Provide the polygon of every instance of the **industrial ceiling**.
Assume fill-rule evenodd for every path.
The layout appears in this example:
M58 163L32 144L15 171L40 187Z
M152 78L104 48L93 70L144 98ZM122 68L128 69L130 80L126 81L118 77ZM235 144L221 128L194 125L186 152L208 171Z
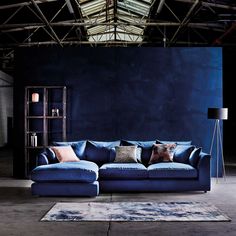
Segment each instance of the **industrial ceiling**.
M232 46L236 45L236 0L119 0L32 0L28 1L10 0L0 0L0 68L4 71L9 72L13 70L15 49L19 47L74 47L83 46L96 47L101 46L112 47L117 46L121 47L134 46L142 47L147 46L175 47L178 46Z

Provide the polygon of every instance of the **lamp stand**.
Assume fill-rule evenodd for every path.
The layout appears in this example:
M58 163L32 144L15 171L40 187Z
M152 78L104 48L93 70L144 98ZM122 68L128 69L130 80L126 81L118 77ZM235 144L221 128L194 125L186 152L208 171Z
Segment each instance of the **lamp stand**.
M216 139L216 171L217 171L216 176L217 177L216 180L218 183L219 169L219 158L221 157L223 168L223 176L226 181L226 179L225 168L223 152L222 137L220 126L220 120L218 119L216 119L215 122L213 134L212 138L210 152L210 156L212 153L212 151L214 143L215 137ZM219 156L219 151L222 154L220 155Z

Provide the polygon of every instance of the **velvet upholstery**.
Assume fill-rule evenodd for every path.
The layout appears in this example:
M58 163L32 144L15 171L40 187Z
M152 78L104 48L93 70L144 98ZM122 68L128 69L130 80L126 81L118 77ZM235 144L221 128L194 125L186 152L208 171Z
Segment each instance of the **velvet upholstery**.
M171 179L171 178L175 179L180 178L184 179L193 178L197 178L198 174L197 170L193 167L191 165L180 163L173 162L169 163L166 163L162 162L164 163L159 163L151 165L147 168L148 172L148 177L151 179L161 178L162 179Z
M105 142L97 141L87 141L86 148L86 152L85 150L86 156L86 160L88 160L96 163L99 165L109 162L110 158L110 149L120 145L120 141Z
M46 152L43 152L41 153L37 156L36 161L37 166L44 165L48 165L50 163L51 165L52 162L49 162L50 158L49 160L48 156Z
M33 195L44 196L67 196L71 197L72 196L93 197L98 195L99 191L99 185L98 181L96 181L91 183L71 182L37 182L32 184L31 187L31 191Z
M191 145L192 143L192 141L191 140L187 141L177 141L169 140L171 141L165 140L156 140L156 143L159 144L174 143L178 145Z
M85 158L85 157L86 141L82 140L84 141L79 141L75 143L74 143L71 145L75 153L80 160L84 160Z
M32 171L31 179L36 183L32 183L32 193L36 195L45 196L97 196L99 192L135 192L180 191L209 191L211 187L210 176L210 155L201 151L201 148L195 148L195 146L186 144L178 144L179 149L176 156L180 155L180 160L187 163L176 162L152 164L148 166L140 163L111 163L112 158L114 160L115 151L115 146L119 145L121 141L115 142L104 142L86 141L85 156L95 161L82 160L76 163L56 163L50 152L44 151L37 156L37 163L39 166ZM143 146L142 150L149 149L153 144L152 142L140 143L140 141L125 144L134 145L139 143L139 147ZM67 142L62 145L73 145L77 143ZM93 153L89 157L88 153ZM101 164L99 169L97 164Z
M95 163L84 160L82 160L78 162L73 162L59 163L47 165L42 165L35 168L31 173L31 180L35 181L36 182L61 182L59 181L68 182L81 182L90 183L96 181L98 178L98 167Z
M52 163L58 163L59 162L56 156L54 151L50 148L46 148L47 157L49 162Z
M99 183L100 192L106 193L105 192L111 193L116 192L126 192L124 193L131 192L135 193L140 192L169 192L192 191L209 191L210 189L210 185L205 185L198 181L199 180L185 179L147 179L143 180L100 180Z
M102 179L108 179L106 180L113 179L127 180L132 179L145 179L148 177L147 170L145 166L139 163L110 163L102 165L99 169L99 178Z
M191 166L196 167L198 163L201 151L202 151L202 150L201 146L200 148L195 148L191 153L189 157L189 161L190 165L193 165Z
M177 145L174 151L173 160L174 162L178 162L188 164L189 162L189 157L191 153L194 149L195 147L192 145Z

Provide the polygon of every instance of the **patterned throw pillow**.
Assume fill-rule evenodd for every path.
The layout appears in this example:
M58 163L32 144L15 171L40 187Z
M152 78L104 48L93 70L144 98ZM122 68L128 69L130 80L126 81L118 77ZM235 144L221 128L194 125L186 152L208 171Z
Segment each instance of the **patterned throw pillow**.
M138 162L136 156L137 146L116 146L115 148L116 154L114 162L119 163L136 163Z
M52 147L50 148L54 151L59 162L77 162L81 160L76 156L76 155L71 146L54 146L56 147Z
M151 157L148 164L152 164L162 162L172 162L173 160L173 153L176 146L177 145L172 143L170 144L154 144L153 147Z

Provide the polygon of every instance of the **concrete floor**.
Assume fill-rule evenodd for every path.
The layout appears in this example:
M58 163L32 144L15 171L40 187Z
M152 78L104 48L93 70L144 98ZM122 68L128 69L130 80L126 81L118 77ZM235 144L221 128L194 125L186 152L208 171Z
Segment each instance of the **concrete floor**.
M220 179L218 183L212 178L212 190L205 194L201 192L171 193L146 193L124 194L102 194L95 198L58 198L52 197L48 198L32 196L30 190L31 181L27 180L19 180L8 177L0 177L0 236L45 236L58 236L63 235L67 236L90 235L136 235L166 235L170 236L183 235L208 235L221 236L225 235L230 236L236 235L236 166L231 165L227 170L227 177L226 181ZM99 202L122 201L189 201L208 202L218 207L221 211L229 216L233 220L230 222L111 222L44 222L40 222L41 217L57 202L86 202L95 201Z
M102 194L98 197L94 198L48 198L31 196L30 189L31 181L25 180L18 180L7 178L0 178L0 235L5 236L12 235L21 236L48 235L52 236L69 235L124 235L167 235L169 236L178 234L181 235L225 235L230 236L236 235L236 176L228 176L226 182L221 180L217 185L212 179L212 191L205 194L201 192L173 193L148 193L126 194ZM230 222L126 222L120 223L98 222L40 222L41 217L56 203L61 201L66 202L81 202L96 201L101 202L120 201L191 201L208 202L217 206L220 210L228 215L233 220Z

